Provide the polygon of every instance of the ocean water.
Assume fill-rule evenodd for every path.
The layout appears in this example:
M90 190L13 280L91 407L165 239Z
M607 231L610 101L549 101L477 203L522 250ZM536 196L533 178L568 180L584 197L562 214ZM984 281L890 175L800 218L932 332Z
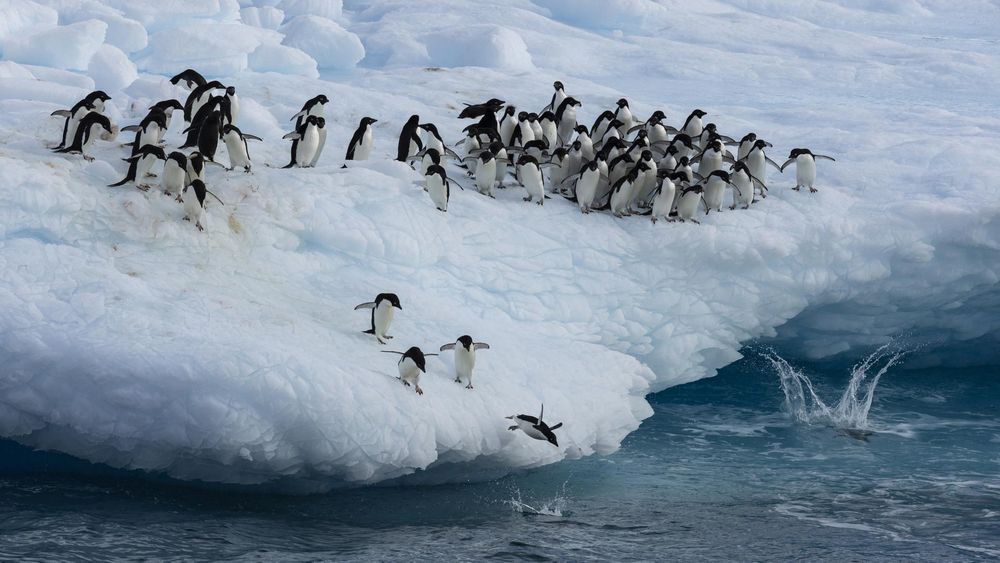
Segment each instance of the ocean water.
M777 351L746 349L746 358L712 378L670 389L650 398L656 413L612 455L567 462L487 482L428 487L384 486L299 497L257 494L248 490L204 488L93 466L56 454L33 452L9 442L0 442L0 555L3 559L308 560L579 560L583 559L648 560L988 560L1000 558L1000 376L996 370L907 370L907 357L890 348L879 350L857 365L785 362Z

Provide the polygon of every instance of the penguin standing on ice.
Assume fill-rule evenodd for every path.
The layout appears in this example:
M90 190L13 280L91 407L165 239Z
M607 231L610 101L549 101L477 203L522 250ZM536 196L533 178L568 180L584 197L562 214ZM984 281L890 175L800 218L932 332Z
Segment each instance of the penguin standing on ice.
M198 151L194 151L187 157L186 168L186 173L185 186L190 184L193 180L198 179L204 181L205 175L205 159Z
M403 162L407 162L409 156L421 150L423 146L418 132L419 126L419 115L413 114L404 125L400 134L397 149L397 155L396 160Z
M816 175L816 159L822 159L835 161L834 157L813 153L807 148L794 148L790 152L788 159L780 168L781 173L788 166L794 162L796 166L796 185L793 189L798 192L802 187L808 187L811 193L819 191L814 186Z
M363 117L349 142L345 158L348 161L354 160L363 161L368 159L374 146L372 125L378 121L370 117Z
M112 126L108 117L95 111L91 111L80 120L71 144L55 151L59 153L81 153L86 161L93 161L94 157L86 154L87 149L97 137L107 140L113 140L117 133L117 128Z
M177 110L183 110L183 106L177 99L169 99L158 102L149 108L151 110L157 109L163 112L165 117L164 124L159 133L159 137L156 142L161 142L165 133L168 129L170 124L173 112Z
M698 211L699 204L704 203L703 194L704 189L700 183L683 189L677 203L677 213L678 219L682 222L689 221L700 224L695 217Z
M185 121L191 123L194 117L198 112L213 96L212 91L218 89L223 89L226 87L220 82L215 80L196 87L189 95L184 106L184 117Z
M445 169L439 165L432 165L428 169L425 175L426 186L425 188L436 207L439 211L447 212L448 202L450 198L450 192L449 181Z
M561 422L554 425L550 426L543 421L544 405L542 405L539 417L521 414L509 416L505 418L514 420L515 424L507 429L511 431L522 430L525 434L534 439L542 441L546 441L558 447L558 441L553 431L563 426Z
M325 117L325 105L330 102L327 96L320 94L306 101L303 105L302 109L289 119L296 122L295 128L298 129L302 123L309 115L313 115L317 117Z
M570 96L564 99L555 110L555 117L558 136L563 144L568 144L574 131L578 126L576 108L583 106L579 101Z
M394 313L393 308L402 310L398 296L393 293L381 293L376 296L375 301L359 304L353 310L366 309L371 309L371 328L362 332L374 335L380 344L385 344L385 341L393 337L386 334L393 319Z
M218 111L213 111L205 120L199 129L198 142L198 148L200 153L210 162L215 162L215 156L222 134L222 113Z
M118 182L110 185L107 187L117 187L132 182L136 184L137 188L143 191L146 191L151 187L144 183L145 178L152 175L150 171L153 165L158 161L166 161L167 158L164 151L161 147L151 144L147 144L134 154L125 160L130 162L129 168L124 178Z
M163 110L153 107L138 125L133 125L122 128L122 132L136 132L130 152L134 156L143 146L151 144L157 144L162 137L166 127L166 115Z
M703 127L702 118L708 113L698 109L694 109L685 121L680 131L689 137L693 140L699 138L703 131Z
M204 214L204 204L207 194L207 190L203 181L199 179L194 179L191 184L183 189L182 196L185 214L184 220L193 222L199 231L205 231L202 222Z
M248 147L247 140L263 141L255 135L245 134L235 125L228 124L223 127L222 138L226 146L229 156L230 164L229 171L233 170L237 168L242 168L245 173L250 173L252 166Z
M536 205L543 206L545 197L542 172L537 159L527 155L523 155L518 159L517 166L517 174L519 182L524 186L528 195L523 200L529 202L536 200Z
M467 335L463 335L458 338L455 343L451 343L441 346L439 351L454 350L455 356L456 383L461 383L463 379L467 381L466 389L473 389L472 380L472 376L476 361L476 351L482 349L490 349L489 344L481 342L474 342L471 336Z
M319 128L325 125L325 119L314 115L308 115L303 121L296 131L286 134L283 139L292 139L291 158L289 163L282 168L289 168L296 166L302 168L310 166L319 142Z
M52 150L57 150L65 147L68 143L72 143L76 136L76 132L80 121L85 116L92 111L99 113L103 113L105 108L105 103L111 99L104 91L94 91L79 101L69 110L57 110L51 113L51 116L65 117L61 142Z
M555 81L553 84L554 91L549 104L543 108L543 111L550 111L554 112L557 111L562 102L568 97L565 92L563 83L560 81Z
M421 373L426 373L426 356L436 356L439 354L426 354L418 347L415 346L410 348L405 352L389 351L383 351L383 353L399 354L401 357L397 365L399 374L399 380L406 386L413 386L418 395L422 395L423 391L419 385L419 380Z
M187 156L183 153L179 151L174 151L166 158L161 176L161 187L166 196L172 196L175 192L179 198L187 182Z

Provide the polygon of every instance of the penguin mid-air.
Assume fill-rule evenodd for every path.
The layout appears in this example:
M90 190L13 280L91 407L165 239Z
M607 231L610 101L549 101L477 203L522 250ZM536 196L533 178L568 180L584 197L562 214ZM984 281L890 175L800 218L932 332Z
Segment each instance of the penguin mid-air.
M52 149L57 150L63 148L74 140L79 123L87 114L93 111L99 113L103 113L105 108L105 103L111 99L104 91L97 90L90 93L75 104L68 110L58 110L54 111L49 115L65 118L63 128L61 142Z
M816 175L816 159L822 159L835 161L834 157L812 153L810 149L806 148L795 148L790 151L788 159L780 168L781 173L787 167L794 162L796 166L796 185L793 190L798 191L803 187L808 187L811 193L819 191L814 186Z
M245 134L235 125L228 124L223 127L222 134L222 138L226 146L229 156L230 166L228 170L233 170L237 168L242 168L245 173L250 173L252 165L248 147L247 140L263 141L255 135Z
M393 337L386 334L393 319L394 313L393 308L402 310L399 299L396 294L390 293L381 293L376 296L375 301L359 304L353 310L366 309L371 309L371 328L362 332L374 335L380 344L385 344L387 340Z
M418 347L415 346L410 348L405 352L391 351L383 351L383 353L399 354L401 357L397 365L399 376L399 380L406 386L413 386L418 395L422 395L423 391L419 385L419 379L421 374L426 372L426 356L436 356L439 354L426 354Z
M199 231L204 231L202 220L204 216L204 205L207 193L206 187L203 181L199 179L195 179L187 186L183 190L181 196L182 197L185 214L184 220L193 222Z
M291 147L291 158L289 163L282 168L289 168L296 166L302 168L310 166L319 142L319 128L325 125L325 119L314 115L308 115L296 131L287 134L282 138L294 140Z
M171 84L177 85L181 82L184 82L185 87L192 90L198 87L206 84L205 78L195 70L189 68L174 76L169 80Z
M481 342L474 342L471 336L467 335L463 335L458 338L455 343L451 343L441 346L439 351L454 350L455 354L455 359L456 383L461 383L463 379L467 382L466 389L473 389L472 376L476 361L476 351L482 349L490 349L489 344Z
M439 165L431 165L425 174L426 190L438 210L446 213L450 196L450 192L449 181L445 169Z
M419 115L413 114L404 125L401 131L398 142L396 160L403 162L407 162L410 156L421 150L423 146L418 132L419 126Z
M354 160L361 161L368 160L374 145L372 124L377 123L376 119L369 117L363 117L349 142L346 153L345 160L350 161Z
M161 147L151 144L147 144L134 154L126 159L130 164L125 177L117 183L111 184L107 187L117 187L125 184L129 182L133 182L137 188L143 191L149 190L150 186L145 183L145 178L152 175L150 172L154 164L158 161L166 161L167 159L165 152Z
M542 405L539 417L521 414L509 416L505 418L514 420L515 424L509 427L508 430L513 431L520 429L527 435L535 440L546 441L558 447L558 441L553 431L563 426L561 422L551 426L543 421L544 409L544 405Z
M80 120L71 144L55 151L59 153L80 153L86 161L93 161L94 157L85 153L97 136L104 140L112 140L117 134L117 128L113 127L108 117L95 111L91 111Z

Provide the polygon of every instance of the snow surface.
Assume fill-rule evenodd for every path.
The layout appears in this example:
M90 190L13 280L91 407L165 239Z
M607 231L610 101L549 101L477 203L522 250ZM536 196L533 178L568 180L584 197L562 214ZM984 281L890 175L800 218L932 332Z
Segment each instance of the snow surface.
M927 0L791 4L764 0L575 2L243 1L105 1L89 20L75 2L0 2L0 359L0 436L87 459L194 479L307 491L400 478L414 482L480 479L577 456L609 453L651 413L645 394L708 376L738 357L742 343L774 335L815 358L875 345L904 332L926 341L924 362L954 362L960 355L995 363L1000 324L998 186L1000 114L992 95L1000 86L1000 12L993 3ZM583 102L584 123L625 95L640 118L661 107L675 125L698 106L730 136L753 130L775 144L774 160L803 145L838 159L819 163L819 194L792 193L793 174L770 174L771 197L750 210L709 216L700 227L583 214L557 197L541 208L521 202L521 189L502 190L495 201L455 189L446 215L436 211L408 168L390 160L401 124L413 113L437 124L448 141L460 138L460 104L496 96L533 111L548 103L555 78ZM58 137L62 122L47 116L100 86L114 96L107 112L120 126L138 122L153 102L187 93L165 79L188 66L236 87L241 99L240 128L266 139L250 145L255 174L208 169L208 185L227 205L210 204L205 234L181 220L181 207L154 193L104 187L125 174L120 146L98 142L92 163L46 150ZM429 359L421 397L396 382L395 358L380 351L418 345L428 352L466 332L492 346L479 354L474 391L453 383L452 355ZM327 94L328 144L317 169L278 170L263 165L287 163L289 119L308 97ZM402 299L386 348L361 333L369 318L352 307L385 290ZM562 421L558 448L506 430L508 414L535 412L544 401L549 422ZM378 118L374 159L340 169L347 141L362 115ZM337 33L320 37L286 34L303 17ZM183 125L176 118L166 141L176 148Z

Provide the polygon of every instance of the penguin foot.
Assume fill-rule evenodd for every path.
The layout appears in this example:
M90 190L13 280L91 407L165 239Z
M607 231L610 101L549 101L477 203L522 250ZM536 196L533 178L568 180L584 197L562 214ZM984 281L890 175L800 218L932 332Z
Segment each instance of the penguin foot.
M198 228L199 232L204 232L205 229L204 228L200 223L196 223L196 227Z
M535 203L540 206L543 206L544 201L543 199L538 201Z
M532 197L530 196L524 198L523 199L522 197L523 201L528 202L532 201Z
M656 225L657 219L654 215L653 217L651 217L652 224Z
M464 388L469 389L474 389L473 385L470 383Z
M136 188L144 192L148 192L150 189L152 187L146 184L139 184Z
M149 172L148 171L145 175L145 177L155 178L157 175L153 173Z
M456 377L457 378L453 381L457 383L461 383L461 382L460 378Z
M175 199L178 203L183 203L183 200L180 194L178 194Z
M747 210L751 207L748 205L747 205L742 208L743 210Z
M91 162L95 160L95 157L87 155L83 155L83 157L86 161Z
M812 187L810 187L810 193L814 193L818 192L818 190Z
M797 187L791 188L795 191L800 191L800 187L799 186L795 186Z
M517 425L514 425L509 427L508 428L509 431L514 431L518 429L518 427ZM508 418L510 418L509 416Z
M185 221L189 221L190 223L190 219L189 216L187 216L183 217L184 222Z
M419 386L419 385L415 387L416 393L419 395L423 395L424 393L422 389Z
M698 221L694 219L692 219L690 220L696 224L700 224L698 225L702 224Z

